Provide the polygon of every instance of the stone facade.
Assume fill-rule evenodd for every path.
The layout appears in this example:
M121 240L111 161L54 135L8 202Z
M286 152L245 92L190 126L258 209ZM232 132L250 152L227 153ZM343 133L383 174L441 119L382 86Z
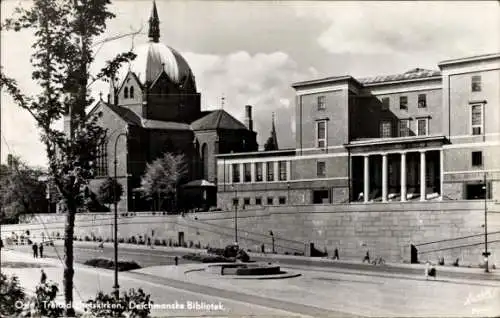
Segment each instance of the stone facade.
M218 166L225 174L219 174L219 206L225 208L230 194L223 191L241 193L252 191L280 191L285 186L308 184L301 192L290 197L288 201L304 204L343 203L347 201L368 203L375 202L430 200L438 202L444 200L473 200L485 198L500 199L500 131L500 95L500 54L497 53L441 62L438 70L413 69L402 74L357 79L350 76L331 77L292 84L296 92L296 148L274 152L270 157L266 152L218 155ZM247 166L273 165L286 161L286 178L259 181L234 179L234 166ZM221 181L227 186L221 188Z

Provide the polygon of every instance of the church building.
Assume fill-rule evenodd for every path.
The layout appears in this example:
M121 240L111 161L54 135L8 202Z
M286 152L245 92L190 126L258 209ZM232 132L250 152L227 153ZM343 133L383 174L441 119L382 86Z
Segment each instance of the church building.
M96 178L90 182L90 189L95 195L100 185L108 177L115 177L115 170L118 182L123 186L124 192L118 207L123 211L151 210L151 203L144 199L138 190L147 165L167 152L185 155L188 171L183 185L197 199L189 199L189 207L200 206L214 206L216 202L216 189L217 177L215 155L223 153L257 151L256 133L252 129L252 106L246 105L246 125L236 119L224 110L202 111L200 94L197 90L195 77L189 65L180 53L160 41L160 23L155 2L149 22L149 41L133 50L137 57L127 66L128 70L125 76L116 83L112 82L107 100L100 100L90 112L102 112L98 124L107 130L105 141L98 151L96 166ZM65 129L69 128L69 118L65 118Z

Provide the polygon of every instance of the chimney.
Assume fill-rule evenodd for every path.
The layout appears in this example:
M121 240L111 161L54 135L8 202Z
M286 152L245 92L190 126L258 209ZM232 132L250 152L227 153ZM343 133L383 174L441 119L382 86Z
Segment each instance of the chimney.
M245 126L251 131L253 131L253 127L252 112L252 106L250 105L246 105L245 108Z

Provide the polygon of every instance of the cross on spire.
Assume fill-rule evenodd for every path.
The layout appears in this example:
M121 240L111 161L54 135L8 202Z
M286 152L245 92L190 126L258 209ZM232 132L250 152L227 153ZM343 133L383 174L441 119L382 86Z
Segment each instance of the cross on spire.
M156 4L157 3L153 0L153 6L151 14L149 21L149 29L148 36L152 41L157 43L159 42L160 32L159 25L160 23L157 10Z

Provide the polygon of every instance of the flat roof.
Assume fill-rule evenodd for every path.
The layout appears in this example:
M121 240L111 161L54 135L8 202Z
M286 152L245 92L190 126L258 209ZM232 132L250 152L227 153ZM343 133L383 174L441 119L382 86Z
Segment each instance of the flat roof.
M438 66L450 65L454 64L465 63L484 60L495 59L500 58L500 53L492 53L488 54L485 54L466 57L454 59L445 60L438 63Z
M261 157L282 156L286 156L295 155L296 153L296 149L294 148L288 148L290 149L285 149L273 151L267 151L263 150L255 152L248 152L232 153L220 154L216 155L217 159L233 159L249 157Z

